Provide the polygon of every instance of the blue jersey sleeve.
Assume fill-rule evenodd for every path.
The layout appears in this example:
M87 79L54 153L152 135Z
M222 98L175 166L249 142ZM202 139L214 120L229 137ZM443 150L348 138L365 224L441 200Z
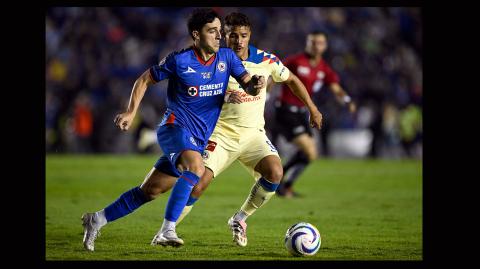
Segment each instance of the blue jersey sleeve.
M230 62L230 67L231 73L230 75L236 79L238 81L246 74L248 74L248 72L244 67L239 57L230 49L228 49L229 56Z
M150 69L150 73L154 81L158 82L165 79L170 78L175 75L176 64L175 57L175 53L172 53L168 55L168 56L161 60L159 64L151 67Z

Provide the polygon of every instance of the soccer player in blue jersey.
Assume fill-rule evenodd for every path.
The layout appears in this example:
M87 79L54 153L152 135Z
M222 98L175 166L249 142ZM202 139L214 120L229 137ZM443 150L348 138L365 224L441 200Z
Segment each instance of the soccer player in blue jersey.
M217 13L211 9L195 9L188 20L188 30L194 42L192 47L170 54L157 65L148 69L135 81L127 110L115 117L114 122L122 131L127 131L131 125L147 87L164 79L169 79L167 94L167 109L157 131L158 142L164 154L155 164L141 185L125 192L114 202L98 212L86 213L82 216L84 231L83 245L89 251L94 251L94 242L102 226L128 214L165 191L173 188L167 203L164 221L158 243L165 246L169 245L177 247L184 244L183 240L176 235L175 224L185 205L193 188L205 170L201 155L214 128L224 102L238 102L238 97L234 94L225 94L230 75L234 77L250 95L256 95L265 84L264 76L250 76L243 66L241 61L230 48L220 48L221 30L221 21Z

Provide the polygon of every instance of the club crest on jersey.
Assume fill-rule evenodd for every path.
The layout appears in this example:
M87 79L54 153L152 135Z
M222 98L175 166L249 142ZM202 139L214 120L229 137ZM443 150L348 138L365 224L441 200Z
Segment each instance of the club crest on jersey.
M220 72L224 72L226 70L226 66L225 62L221 61L220 61L217 66L217 68Z
M208 151L204 150L206 151L203 151L202 156L203 159L205 160L209 158L209 154Z
M196 86L193 86L189 87L187 91L190 96L197 96L198 94L198 87Z

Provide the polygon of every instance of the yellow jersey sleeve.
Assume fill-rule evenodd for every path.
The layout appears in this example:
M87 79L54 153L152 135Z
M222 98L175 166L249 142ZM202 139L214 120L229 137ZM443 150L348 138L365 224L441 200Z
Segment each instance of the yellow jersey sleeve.
M276 82L282 82L286 81L289 77L290 73L289 69L285 66L284 66L282 62L278 59L276 62L272 63L269 64L271 68L271 73L272 79Z

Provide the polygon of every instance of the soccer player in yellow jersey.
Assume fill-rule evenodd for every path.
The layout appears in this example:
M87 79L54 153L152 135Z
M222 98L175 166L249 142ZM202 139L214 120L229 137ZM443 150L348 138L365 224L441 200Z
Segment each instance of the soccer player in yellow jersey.
M264 129L264 112L266 97L266 87L262 88L257 96L252 96L244 92L238 82L231 77L227 89L227 95L231 94L232 103L224 103L218 122L209 140L203 155L204 162L206 169L200 180L193 189L187 204L177 222L178 223L189 213L194 203L208 186L213 177L217 176L235 161L239 160L256 179L248 197L238 212L231 217L228 222L233 234L234 241L240 246L246 246L247 242L245 220L272 197L282 178L283 172L281 161L276 149L268 138ZM232 13L225 18L225 32L227 46L231 48L242 61L246 69L252 74L264 76L266 82L270 75L274 81L286 83L295 95L299 97L308 108L310 113L310 126L320 129L322 116L310 98L306 89L300 80L283 65L279 58L272 54L249 45L251 26L247 16L240 13ZM153 237L152 244L156 244L157 237Z

